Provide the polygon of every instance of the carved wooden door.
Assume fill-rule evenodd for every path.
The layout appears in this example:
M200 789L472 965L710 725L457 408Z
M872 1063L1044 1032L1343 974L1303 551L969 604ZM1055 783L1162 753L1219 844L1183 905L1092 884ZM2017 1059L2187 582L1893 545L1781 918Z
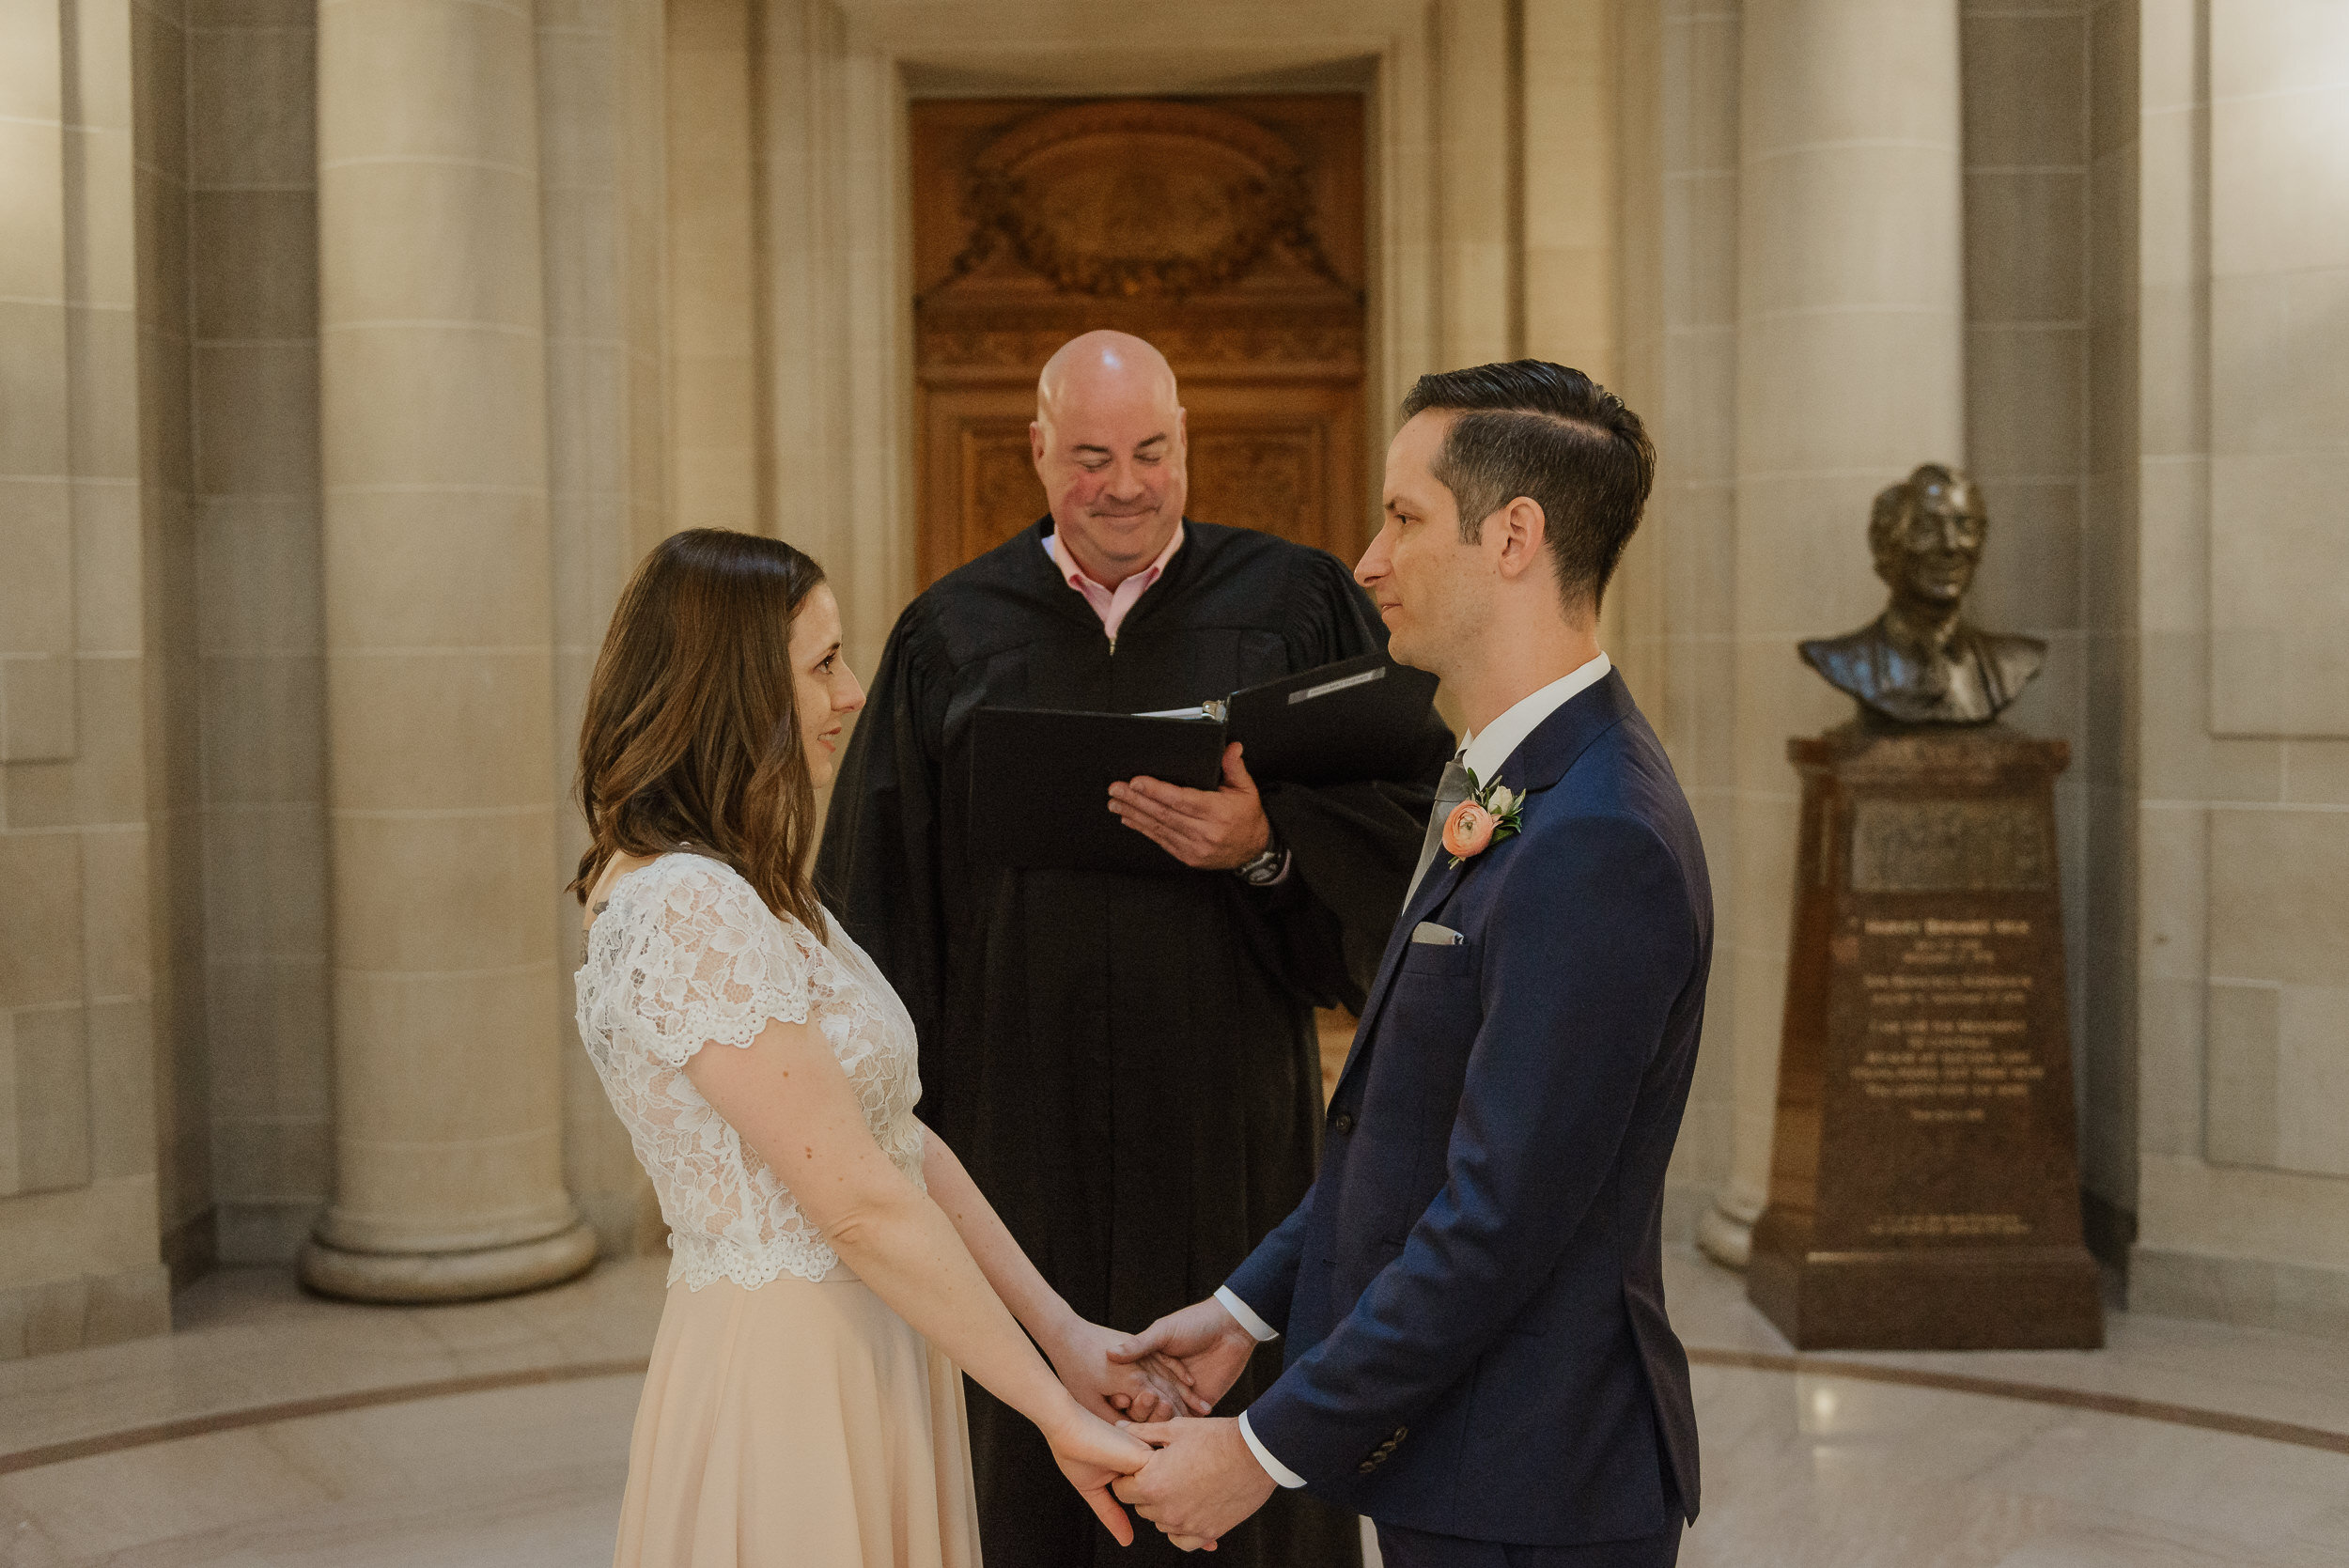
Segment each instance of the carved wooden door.
M926 582L1015 534L1047 509L1028 453L1035 379L1050 353L1077 333L1107 326L1143 335L1165 352L1180 380L1190 438L1189 517L1259 528L1330 550L1350 564L1367 537L1364 380L1362 114L1359 96L1335 94L1187 101L944 100L911 105L922 578Z

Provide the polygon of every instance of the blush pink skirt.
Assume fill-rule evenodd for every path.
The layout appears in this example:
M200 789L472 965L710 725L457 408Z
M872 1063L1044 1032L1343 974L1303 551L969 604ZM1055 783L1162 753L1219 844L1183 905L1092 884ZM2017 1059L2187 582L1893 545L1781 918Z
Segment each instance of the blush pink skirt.
M814 1283L788 1275L753 1291L723 1280L694 1293L680 1282L669 1290L633 1431L614 1568L978 1568L980 1557L962 1381L958 1371L865 1285L850 1277Z

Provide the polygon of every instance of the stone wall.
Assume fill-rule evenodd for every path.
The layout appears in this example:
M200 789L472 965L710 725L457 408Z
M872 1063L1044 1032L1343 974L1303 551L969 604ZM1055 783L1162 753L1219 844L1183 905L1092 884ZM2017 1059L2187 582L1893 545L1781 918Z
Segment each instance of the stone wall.
M2139 1094L2139 1028L2140 986L2138 914L2139 660L2138 311L2137 204L2139 174L2138 0L2101 0L2090 8L2089 257L2084 311L2088 319L2090 387L2080 566L2088 753L2075 768L2085 787L2086 932L2072 959L2084 983L2079 1096L2084 1219L2088 1245L2106 1263L2125 1267L2136 1224Z
M2081 530L2088 423L2088 23L2084 5L1968 0L1960 17L1965 85L1967 465L1983 489L1993 526L1969 612L1988 628L2039 637L2049 644L2044 671L2005 717L2029 734L2069 741L2073 761L2055 787L2067 950L2082 956L2068 971L2070 1029L2082 1106L2100 1089L2085 1083L2089 840L2085 807L2088 779L2101 765L2087 726ZM1853 543L1860 545L1861 520L1853 520Z
M206 1092L185 1095L182 1115L210 1135L210 1203L176 1217L200 1253L208 1219L219 1258L240 1264L290 1259L331 1191L330 1011L319 465L315 7L306 0L194 0L183 90L193 149L186 211L195 580L181 600L192 612L202 697L189 708L200 735L188 780L198 799L203 843L202 921L183 924L200 950L207 1004L193 1040L201 1046Z
M0 242L0 1358L107 1343L168 1326L162 1218L202 1203L202 1138L157 1109L174 1098L183 1072L171 1030L190 979L169 917L189 908L171 873L185 846L185 796L166 784L164 755L186 748L158 692L189 685L160 642L170 630L154 597L185 568L184 325L168 298L176 275L166 219L187 177L181 123L168 119L133 138L134 77L169 79L184 40L176 12L148 13L122 0L10 7L0 18L0 166L9 221Z
M912 583L899 110L908 92L1203 92L1357 86L1372 101L1374 404L1430 366L1532 351L1621 384L1658 435L1657 503L1608 611L1607 640L1665 737L1704 829L1722 919L1706 1045L1672 1182L1672 1226L1734 1253L1769 1149L1793 786L1782 741L1842 717L1790 644L1872 615L1865 496L1912 461L1953 458L1982 479L1995 522L1977 613L2054 645L2015 722L2074 745L2061 820L2090 1234L2150 1308L2308 1327L2349 1324L2349 1148L2332 1115L2349 1074L2349 680L2331 627L2349 572L2338 510L2347 242L2333 163L2349 114L2339 7L2170 0L1422 0L1129 8L1081 27L1045 0L986 8L857 0L504 0L464 11L497 45L465 52L519 117L483 126L486 195L345 230L346 259L497 287L395 313L398 332L472 334L519 393L489 404L465 352L422 353L415 392L395 393L345 350L387 321L319 252L319 188L356 166L319 144L320 105L350 119L396 62L318 79L320 17L346 25L359 0L51 0L0 22L0 172L15 220L0 240L0 1357L161 1329L166 1268L289 1260L361 1171L366 1142L486 1138L386 1091L338 1115L333 1087L412 1065L387 1014L336 993L505 970L501 1024L435 1068L542 1111L533 1181L564 1192L609 1252L657 1241L657 1214L568 1021L578 910L557 893L582 846L563 799L587 675L625 573L671 527L709 521L786 533L831 567L864 671ZM433 893L411 858L338 851L329 834L418 815L525 833L497 915L439 921L433 946L386 957L406 902ZM1790 223L1789 190L1840 197L1831 147L1875 129L1913 146L1858 211L1924 268L1829 274L1798 259L1833 228ZM470 661L527 699L493 769L415 718L421 671ZM446 529L469 583L527 588L469 597L410 545ZM1845 78L1805 39L1900 40ZM1784 378L1815 370L1809 424L1788 413ZM456 518L519 513L499 542ZM494 412L516 440L466 447ZM450 246L479 265L433 274Z
M2339 503L2349 439L2349 388L2341 348L2349 323L2349 210L2340 162L2349 139L2349 12L2321 0L2243 6L2146 0L2138 27L2134 199L2119 203L2139 306L2134 342L2116 344L2114 376L2135 380L2115 401L2135 415L2115 444L2135 449L2139 574L2135 612L2138 1173L2132 1299L2151 1310L2303 1329L2349 1330L2349 1134L2338 1110L2349 1083L2349 684L2337 626L2349 596L2349 538Z
M1642 241L1627 222L1626 243L1645 246L1652 302L1645 313L1652 389L1633 384L1658 443L1658 472L1635 578L1622 590L1653 608L1634 622L1630 660L1660 672L1660 701L1642 694L1689 799L1707 849L1717 911L1732 910L1737 899L1735 730L1737 697L1735 449L1738 216L1739 11L1734 0L1683 0L1663 8L1651 48L1626 57L1624 102L1645 105L1625 143L1642 178L1626 177L1626 198L1652 190ZM1669 1181L1671 1232L1686 1238L1729 1180L1742 1118L1745 1140L1766 1144L1774 1087L1766 1083L1776 1047L1758 1063L1737 1049L1735 1011L1745 968L1734 928L1718 930L1703 1047ZM1626 265L1626 302L1641 297Z

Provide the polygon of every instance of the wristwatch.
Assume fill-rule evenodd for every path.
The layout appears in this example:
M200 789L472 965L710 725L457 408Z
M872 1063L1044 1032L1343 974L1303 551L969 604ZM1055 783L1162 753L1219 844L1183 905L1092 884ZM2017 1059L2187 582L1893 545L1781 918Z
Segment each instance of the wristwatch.
M1266 847L1255 856L1234 869L1234 874L1249 886L1260 888L1268 886L1279 879L1286 868L1287 853L1275 831L1268 836Z

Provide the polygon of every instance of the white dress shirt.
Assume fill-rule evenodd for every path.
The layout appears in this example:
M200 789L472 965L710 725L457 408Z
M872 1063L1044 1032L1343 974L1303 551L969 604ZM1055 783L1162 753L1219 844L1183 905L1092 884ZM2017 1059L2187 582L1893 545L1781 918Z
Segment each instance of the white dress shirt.
M1480 787L1494 784L1494 774L1525 739L1567 701L1605 678L1612 667L1608 656L1603 652L1572 672L1519 700L1479 732L1471 732L1463 742L1462 760L1474 773ZM1513 788L1522 788L1522 781L1505 781Z
M1464 741L1461 759L1474 773L1480 788L1494 784L1494 774L1525 739L1568 700L1604 679L1612 667L1603 652L1567 675L1541 688L1512 706L1479 732L1470 734ZM1251 1452L1271 1478L1283 1488L1299 1488L1308 1483L1276 1458L1255 1436L1244 1412L1239 1418L1239 1430ZM1215 1299L1260 1343L1278 1338L1278 1332L1227 1286L1216 1291ZM1522 781L1515 781L1510 787L1522 789Z
M1244 1411L1238 1419L1239 1430L1252 1453L1280 1487L1291 1489L1303 1487L1307 1482L1275 1458L1254 1435ZM1260 1344L1278 1338L1279 1334L1226 1285L1216 1292L1215 1298Z

